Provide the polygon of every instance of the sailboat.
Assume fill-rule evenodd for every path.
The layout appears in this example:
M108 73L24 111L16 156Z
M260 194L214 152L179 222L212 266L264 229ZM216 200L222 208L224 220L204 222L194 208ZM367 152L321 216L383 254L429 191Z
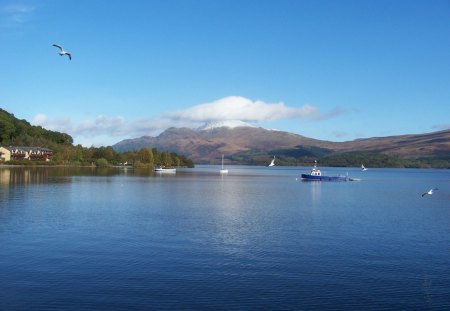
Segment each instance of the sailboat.
M362 171L367 171L367 167L366 169L365 167L362 163L361 168Z
M228 169L225 169L224 166L224 156L222 153L222 166L220 170L221 175L222 174L226 174L228 173Z
M275 155L272 160L271 159L271 163L267 166L270 167L275 165Z

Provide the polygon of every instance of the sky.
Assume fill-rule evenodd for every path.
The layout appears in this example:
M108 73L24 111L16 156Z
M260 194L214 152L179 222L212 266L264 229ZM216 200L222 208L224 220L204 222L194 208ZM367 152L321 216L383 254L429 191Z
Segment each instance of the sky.
M317 139L336 141L347 141L362 138L433 132L450 128L450 0L444 0L175 0L88 0L66 1L42 0L0 0L0 107L19 118L48 129L68 133L76 143L87 147L112 145L124 139L157 135L169 127L199 127L210 121L239 120L268 129L282 130ZM58 49L52 44L59 44L72 54L72 60L58 54Z

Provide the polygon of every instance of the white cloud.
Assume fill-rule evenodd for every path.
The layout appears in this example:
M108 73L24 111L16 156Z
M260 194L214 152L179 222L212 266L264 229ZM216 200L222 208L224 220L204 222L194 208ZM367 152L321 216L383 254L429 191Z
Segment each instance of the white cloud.
M34 125L43 126L47 123L48 117L44 114L40 113L35 116L34 117L32 121L33 126Z
M127 126L125 118L120 116L116 117L111 117L103 115L99 115L93 120L86 120L75 126L73 130L75 134L79 135L90 136L93 132L97 135L102 134L108 134L114 136L119 136L126 133L126 126Z
M50 120L45 114L40 113L33 118L32 125L39 125L47 129L64 132L73 136L96 137L94 136L106 135L114 137L125 135L129 133L128 125L125 119L120 116L116 117L112 117L101 115L92 120L85 120L78 122L76 122L68 118L62 118Z
M35 6L23 4L12 4L8 5L0 6L0 15L2 22L0 26L4 28L7 27L13 27L17 26L22 25L30 21L34 12L36 8Z
M298 118L305 119L318 119L324 117L316 107L307 104L301 107L287 107L283 102L273 103L268 103L259 100L253 101L244 97L234 96L230 96L208 103L201 104L184 110L167 114L166 117L175 120L182 120L198 122L203 122L221 120L238 120L254 122L259 122L286 119L294 119Z

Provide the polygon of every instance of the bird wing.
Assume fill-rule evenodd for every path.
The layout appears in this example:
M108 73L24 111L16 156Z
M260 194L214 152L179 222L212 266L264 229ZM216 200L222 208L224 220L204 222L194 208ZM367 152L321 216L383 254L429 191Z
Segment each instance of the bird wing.
M429 193L426 192L422 194L422 198L423 197Z
M63 48L60 46L56 44L51 45L58 48L62 51L63 51Z
M72 58L71 53L66 53L66 54L69 58L71 61Z

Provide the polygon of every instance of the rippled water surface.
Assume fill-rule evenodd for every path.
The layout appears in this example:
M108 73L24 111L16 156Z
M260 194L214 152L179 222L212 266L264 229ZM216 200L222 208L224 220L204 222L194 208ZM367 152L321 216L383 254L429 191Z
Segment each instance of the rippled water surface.
M358 182L301 182L298 177L309 168L258 167L230 166L228 175L220 176L218 166L202 166L161 175L130 169L100 171L89 169L35 168L8 168L0 166L0 310L328 310L445 310L450 308L450 170L374 169L369 170L325 168L329 174L347 173L362 180ZM431 196L420 196L431 187L440 188Z

